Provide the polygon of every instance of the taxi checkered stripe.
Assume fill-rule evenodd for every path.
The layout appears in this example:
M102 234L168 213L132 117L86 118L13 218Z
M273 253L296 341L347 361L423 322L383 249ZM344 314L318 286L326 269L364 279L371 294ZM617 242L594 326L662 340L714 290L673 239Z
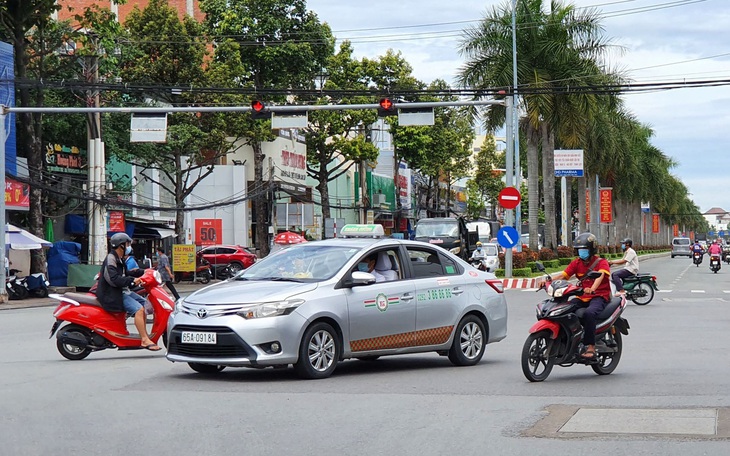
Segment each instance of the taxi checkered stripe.
M418 346L439 345L447 342L454 327L451 325L442 327L410 332L378 337L374 338L351 341L350 346L353 352L400 348Z

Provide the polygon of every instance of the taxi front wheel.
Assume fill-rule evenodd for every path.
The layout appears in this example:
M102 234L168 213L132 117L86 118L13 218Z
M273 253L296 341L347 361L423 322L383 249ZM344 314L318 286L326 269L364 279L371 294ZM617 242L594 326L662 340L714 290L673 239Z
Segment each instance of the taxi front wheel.
M475 315L466 315L460 322L455 333L453 342L448 354L449 360L454 364L458 366L469 366L477 364L483 356L486 346L485 324Z
M299 347L299 353L298 360L294 365L294 369L299 377L309 379L320 379L329 377L334 371L341 354L341 349L339 339L336 332L332 326L324 322L320 322L309 327L305 332Z

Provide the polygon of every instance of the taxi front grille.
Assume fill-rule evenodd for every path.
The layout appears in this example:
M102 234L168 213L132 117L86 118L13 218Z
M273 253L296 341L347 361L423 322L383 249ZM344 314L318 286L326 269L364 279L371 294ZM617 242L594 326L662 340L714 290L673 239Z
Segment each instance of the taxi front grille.
M173 355L207 358L242 358L255 359L255 353L234 331L229 328L223 327L206 327L184 326L177 326L171 331L168 352ZM184 343L181 342L182 331L216 332L217 344L206 344Z

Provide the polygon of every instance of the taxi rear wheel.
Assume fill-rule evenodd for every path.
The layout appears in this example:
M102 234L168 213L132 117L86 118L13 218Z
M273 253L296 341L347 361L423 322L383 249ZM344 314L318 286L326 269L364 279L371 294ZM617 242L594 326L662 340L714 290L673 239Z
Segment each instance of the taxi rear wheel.
M319 322L309 327L305 332L300 345L298 361L294 365L294 369L299 377L309 379L320 379L329 377L334 371L341 354L341 349L339 339L336 332L332 326L323 322Z
M448 355L450 361L454 364L460 366L469 366L477 364L483 356L486 346L486 337L484 324L476 315L466 315L460 322L455 333L453 342Z

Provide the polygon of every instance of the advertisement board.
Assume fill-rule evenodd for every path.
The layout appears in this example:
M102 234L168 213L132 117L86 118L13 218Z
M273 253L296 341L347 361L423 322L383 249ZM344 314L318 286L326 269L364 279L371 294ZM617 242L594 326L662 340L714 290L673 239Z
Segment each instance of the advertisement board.
M178 272L194 272L196 264L195 255L196 246L193 244L174 244L172 247L172 270Z
M659 233L660 218L659 214L652 214L652 233L657 234L655 233Z
M214 245L222 242L222 219L195 219L195 244L203 246L210 245Z

